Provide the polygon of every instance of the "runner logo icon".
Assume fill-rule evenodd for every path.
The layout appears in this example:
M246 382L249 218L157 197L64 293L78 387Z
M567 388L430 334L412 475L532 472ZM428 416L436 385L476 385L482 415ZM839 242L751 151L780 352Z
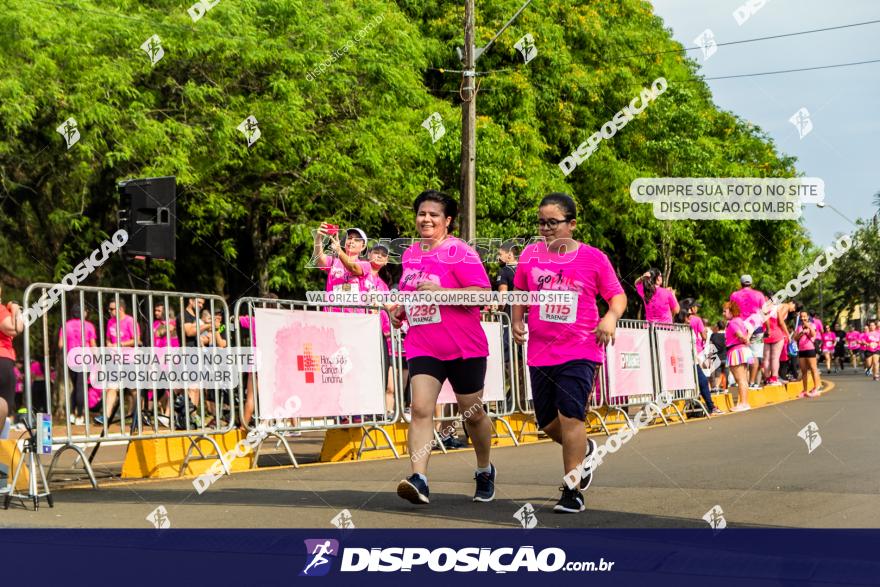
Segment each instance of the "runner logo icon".
M337 558L339 551L339 544L337 540L333 539L305 539L305 543L307 555L307 560L304 569L301 571L300 576L324 576L328 574L332 566L332 558Z

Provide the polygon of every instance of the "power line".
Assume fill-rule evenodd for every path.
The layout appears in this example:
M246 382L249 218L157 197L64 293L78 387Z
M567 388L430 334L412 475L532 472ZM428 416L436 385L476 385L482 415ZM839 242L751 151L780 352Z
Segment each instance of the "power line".
M754 73L711 77L694 80L670 80L679 83L692 83L704 81L718 80L760 76L781 74L814 70L829 69L875 63L880 63L880 59L821 66L782 70Z
M756 42L775 39L829 31L843 29L880 23L880 19L842 25L783 34L719 43L714 44L719 47ZM618 57L614 59L626 59L638 57L658 55L672 53L677 53L683 51L689 51L702 49L701 45L693 47L685 47L663 51L644 53Z

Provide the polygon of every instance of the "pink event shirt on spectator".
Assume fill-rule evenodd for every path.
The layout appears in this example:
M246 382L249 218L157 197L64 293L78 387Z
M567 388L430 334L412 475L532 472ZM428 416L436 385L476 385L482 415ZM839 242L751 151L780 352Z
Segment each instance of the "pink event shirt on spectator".
M152 327L154 338L154 345L158 348L172 347L173 348L180 347L180 342L177 335L176 324L176 320L172 319L173 320L154 320ZM169 338L169 333L167 332L160 336L157 330L167 322L175 327L174 334L170 336L170 345L168 344Z
M373 291L388 292L389 290L388 286L382 278L377 274L370 273L364 281L366 291ZM387 313L383 311L384 312L380 312L380 320L381 322L383 335L387 337L390 336L390 321ZM389 348L390 353L390 341L387 341Z
M528 325L528 353L527 362L529 366L547 366L558 365L574 360L588 360L602 363L605 356L604 347L597 344L595 330L600 320L596 298L598 294L607 301L624 291L607 256L599 249L580 243L577 249L563 255L548 250L545 242L539 242L527 246L523 251L514 278L514 285L518 290L537 291L571 291L577 293L577 312L573 322L546 321L542 319L540 306L534 305L529 308Z
M66 333L68 351L73 349L92 346L92 343L97 343L97 336L95 327L90 321L83 321L80 319L74 318L66 321L64 329ZM59 327L59 339L63 330ZM83 341L83 333L85 336L85 341Z
M705 332L705 325L700 317L693 315L689 318L690 326L694 333L696 341L696 348L698 353L702 352L704 345L704 341L702 337L702 333Z
M107 323L106 333L109 345L115 344L118 342L126 342L140 337L140 331L139 326L136 326L132 315L126 315L119 323L119 339L117 340L117 318L110 318ZM135 336L135 330L137 330L137 335Z
M32 380L45 378L44 371L41 363L36 360L32 360L30 367L31 376Z
M826 331L822 336L822 345L823 351L833 351L836 341L836 334L831 331Z
M740 312L740 316L744 321L754 314L758 314L762 316L761 312L765 299L764 294L750 287L744 287L730 294L730 301L734 302L739 306ZM759 320L759 327L763 329L763 322Z
M808 325L808 329L806 330L806 334L800 337L797 342L799 351L804 351L815 350L814 337L818 336L814 325ZM795 333L796 338L799 332L805 331L804 324L800 324Z
M327 292L335 291L342 292L361 292L366 291L365 280L369 277L371 270L371 264L367 261L358 259L354 262L362 269L363 273L361 276L356 276L348 270L339 258L333 257L331 263L325 267L321 267L321 269L328 272L326 287ZM363 313L365 310L348 306L350 307L326 307L325 311L341 312L346 313Z
M737 333L748 336L747 329L744 320L740 317L733 317L728 323L725 332L725 342L728 352L746 345L737 337Z
M488 357L488 343L480 322L480 310L478 306L424 305L409 307L408 312L410 326L404 342L405 355L411 359L422 355L444 360ZM399 284L399 292L416 291L420 283L429 282L439 285L443 289L458 289L472 287L491 288L488 276L477 253L461 239L449 236L432 250L423 251L421 241L417 241L404 252L402 259L403 272Z
M657 287L652 297L650 302L646 303L646 320L649 322L655 322L672 323L675 306L678 305L676 298L670 289L663 287ZM637 291L644 301L645 294L643 285L640 280L636 285Z

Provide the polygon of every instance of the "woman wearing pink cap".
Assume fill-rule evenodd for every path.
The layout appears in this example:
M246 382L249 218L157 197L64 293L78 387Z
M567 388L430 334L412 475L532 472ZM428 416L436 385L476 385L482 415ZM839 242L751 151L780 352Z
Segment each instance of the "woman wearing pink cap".
M367 237L363 230L356 228L349 228L346 232L346 238L344 248L340 243L338 236L338 227L323 221L316 233L314 243L314 255L317 260L318 267L327 272L326 291L338 293L356 293L365 291L365 281L370 275L371 266L369 262L358 258L366 246ZM328 256L323 251L323 236L329 236L334 254L333 258ZM326 311L349 312L364 312L360 310L350 307L327 307Z
M399 483L397 490L399 496L415 504L429 504L427 467L434 430L433 414L442 385L448 379L452 387L469 436L474 446L477 461L475 501L488 502L494 500L496 471L490 460L492 426L482 407L482 396L489 352L487 340L481 325L480 310L477 306L422 304L398 308L392 315L392 326L399 328L405 316L409 324L405 347L412 389L411 421L408 442L413 474ZM491 285L478 253L463 241L451 235L457 213L457 202L442 192L428 190L418 195L413 205L420 238L403 253L399 292L419 292L459 290L490 291Z

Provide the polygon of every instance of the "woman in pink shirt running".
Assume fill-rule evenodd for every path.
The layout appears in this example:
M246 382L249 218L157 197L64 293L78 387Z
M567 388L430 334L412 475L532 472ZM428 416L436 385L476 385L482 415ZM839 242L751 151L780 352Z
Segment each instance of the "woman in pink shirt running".
M662 273L657 268L651 268L636 281L636 290L643 300L645 305L645 320L651 322L673 323L673 315L679 314L680 306L676 298L674 290L670 288L662 287L663 279Z
M733 407L732 411L737 412L749 410L751 406L748 402L748 368L754 359L749 344L749 333L744 321L740 316L740 308L736 302L730 301L724 303L723 308L724 317L727 321L727 326L725 332L725 343L727 347L727 362L738 388L738 400L737 405Z
M427 466L434 434L433 414L442 385L448 378L452 387L469 436L474 446L477 461L475 501L487 502L494 500L496 471L490 460L492 425L481 404L489 351L486 337L481 325L480 310L477 306L427 304L401 306L392 313L392 326L399 329L405 316L409 324L405 347L412 390L411 420L408 439L413 474L399 483L396 494L414 504L429 504ZM458 211L457 202L444 193L428 190L418 195L413 205L416 226L420 238L403 253L399 291L439 292L460 290L491 291L490 281L477 252L466 243L450 234Z
M803 390L798 397L816 397L820 396L819 388L821 384L817 361L817 354L816 341L820 339L817 327L806 310L801 310L799 324L794 334L793 340L798 344L798 358L802 376ZM809 376L812 372L814 386L808 392Z

